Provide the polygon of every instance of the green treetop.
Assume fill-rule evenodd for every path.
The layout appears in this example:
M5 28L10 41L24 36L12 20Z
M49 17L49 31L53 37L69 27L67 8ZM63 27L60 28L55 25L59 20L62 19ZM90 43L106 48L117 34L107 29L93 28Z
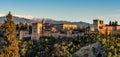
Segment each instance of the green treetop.
M18 41L16 37L16 27L14 21L12 19L12 15L10 11L6 17L8 19L5 20L3 25L4 25L5 41L3 51L3 57L19 57L19 50L18 45Z

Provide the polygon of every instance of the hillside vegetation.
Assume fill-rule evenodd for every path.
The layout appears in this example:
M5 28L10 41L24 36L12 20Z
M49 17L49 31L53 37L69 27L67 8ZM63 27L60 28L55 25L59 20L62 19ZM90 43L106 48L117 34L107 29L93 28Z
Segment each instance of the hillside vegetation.
M104 47L106 54L107 57L119 57L120 55L120 35L102 35L95 33L91 33L93 34L84 34L86 35L80 38L61 38L45 37L41 37L39 41L24 40L20 45L20 53L21 57L30 57L28 56L32 57L36 57L34 56L39 57L72 57L72 54L79 50L81 47L88 46L88 45L96 42L96 41L100 41L101 42L103 47Z

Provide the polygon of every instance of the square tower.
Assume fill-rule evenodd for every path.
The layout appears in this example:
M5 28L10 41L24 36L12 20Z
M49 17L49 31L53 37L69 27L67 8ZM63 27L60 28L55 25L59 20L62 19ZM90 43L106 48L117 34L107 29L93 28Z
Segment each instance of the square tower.
M103 28L104 24L103 20L95 19L94 21L93 19L93 24L96 30L97 29L98 30Z
M32 31L31 40L39 40L40 37L42 32L42 23L32 23Z

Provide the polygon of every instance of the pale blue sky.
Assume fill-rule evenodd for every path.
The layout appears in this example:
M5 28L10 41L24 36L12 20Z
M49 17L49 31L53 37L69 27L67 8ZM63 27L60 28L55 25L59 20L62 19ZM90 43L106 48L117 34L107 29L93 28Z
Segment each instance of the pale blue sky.
M34 16L38 18L51 18L57 20L74 21L82 21L90 23L92 23L93 19L100 19L105 21L105 23L108 23L108 21L113 20L113 21L115 20L119 22L120 24L120 0L0 0L0 13L2 14L6 14L10 11L15 15L19 15L28 16L26 15Z

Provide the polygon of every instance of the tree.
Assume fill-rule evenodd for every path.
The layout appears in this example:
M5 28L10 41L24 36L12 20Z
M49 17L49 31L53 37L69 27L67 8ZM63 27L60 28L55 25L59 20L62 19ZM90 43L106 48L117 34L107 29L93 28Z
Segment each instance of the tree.
M112 24L112 22L110 20L109 23L110 27Z
M25 30L29 30L29 26L26 22L24 26L25 28Z
M20 30L24 30L26 28L24 26L25 24L21 22L20 21L19 25L18 25Z
M115 20L115 26L119 25L118 24L117 20L116 22Z
M86 32L89 33L90 30L90 26L87 26L86 28Z
M10 11L6 17L8 19L5 20L3 25L4 29L3 29L5 34L5 38L4 40L5 42L4 41L3 53L3 57L19 57L19 52L18 41L16 37L16 26L13 20L12 19L12 15Z
M115 26L115 22L112 22L112 26Z

